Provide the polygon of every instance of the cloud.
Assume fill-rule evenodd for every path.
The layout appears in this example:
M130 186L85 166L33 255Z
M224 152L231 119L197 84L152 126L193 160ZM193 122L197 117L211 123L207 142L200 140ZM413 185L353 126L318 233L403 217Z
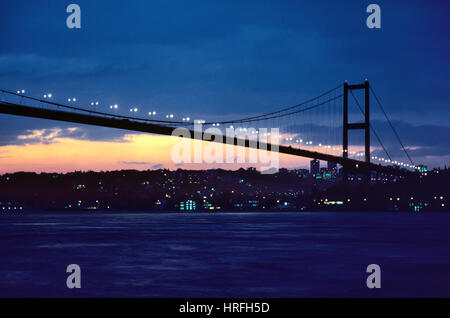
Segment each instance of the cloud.
M41 129L27 130L27 134L22 134L17 136L18 144L31 144L35 143L48 144L55 142L58 138L77 137L79 130L78 128L73 127L69 128L61 129L62 128Z
M158 164L156 164L152 166L152 169L160 169L164 167L164 165L160 163Z
M149 165L150 163L151 162L146 162L130 161L123 161L120 163L128 165Z
M106 73L110 75L114 75L140 69L143 66L130 62L123 64L117 64L112 61L106 62L99 59L95 60L77 57L52 57L25 53L27 54L12 54L0 55L0 71L1 77L8 78L13 76L15 78L49 78L60 77L69 78L84 76L92 76Z
M56 126L54 121L50 121L38 119L32 119L18 116L0 115L0 127L1 131L0 138L0 146L13 145L22 145L26 143L32 143L42 141L50 142L56 138L60 138L67 137L80 140L102 141L125 142L129 142L125 137L128 132L123 130L103 127L98 127L81 125L73 128L74 124L70 123L58 122Z

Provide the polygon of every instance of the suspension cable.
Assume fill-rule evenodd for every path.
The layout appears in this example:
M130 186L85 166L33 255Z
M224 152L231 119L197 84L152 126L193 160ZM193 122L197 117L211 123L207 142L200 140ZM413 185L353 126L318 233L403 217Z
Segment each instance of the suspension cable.
M413 160L412 159L403 144L399 136L399 135L391 122L380 101L374 91L371 85L370 88L376 100L386 119L395 135L400 144L402 148L409 160L412 165L414 166Z
M374 126L369 123L370 128L374 135L377 139L383 149L390 161L392 161L392 159L386 149L381 140L376 132ZM363 111L362 107L357 99L354 94L352 90L350 90L351 94L352 95L362 114L365 115L364 111Z
M107 113L93 110L89 110L81 107L71 106L36 98L1 89L0 90L1 92L40 102L41 103L53 105L59 107L105 116L123 119L141 121L153 123L188 126L193 125L192 123L173 121L150 119ZM240 123L257 121L283 117L313 109L326 103L324 102L299 110L284 114L280 114L282 113L304 105L316 100L338 89L341 85L338 86L325 92L320 95L296 105L292 106L276 111L262 115L238 119L219 122L207 122L203 125L221 124ZM333 100L342 96L341 95L327 101Z

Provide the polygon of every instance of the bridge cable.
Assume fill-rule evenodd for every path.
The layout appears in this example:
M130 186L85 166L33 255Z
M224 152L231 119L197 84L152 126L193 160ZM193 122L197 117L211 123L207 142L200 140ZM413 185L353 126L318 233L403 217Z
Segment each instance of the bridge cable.
M369 123L370 128L374 135L377 139L383 149L390 161L392 161L392 159L386 149L384 145L376 132L374 126ZM362 107L357 99L354 94L352 90L350 90L351 94L352 95L362 114L365 115L364 111L363 111Z
M406 149L399 136L399 135L391 122L380 101L374 91L372 87L370 85L370 88L376 100L386 119L394 133L402 148L409 160L412 165L414 166L413 160L412 159Z
M229 123L245 121L253 119L261 118L263 119L262 120L274 118L278 118L279 117L275 117L263 118L261 117L266 117L284 112L302 106L318 99L326 95L327 95L341 87L342 87L342 83L334 88L331 89L315 97L301 103L276 111L269 113L268 113L261 115L244 118L236 120L231 120L224 122L218 122L221 123Z
M147 122L188 126L193 124L189 123L177 121L171 121L151 119L120 115L91 110L79 107L71 106L32 97L1 89L1 92L21 97L40 102L41 103L53 105L59 107L100 115L131 120L135 120ZM290 113L273 116L272 115L279 114L304 105L316 100L340 88L342 84L317 96L299 104L276 111L262 115L244 118L235 120L231 120L220 122L208 122L203 125L211 125L216 123L225 124L250 122L283 117L313 109L326 103L324 102L299 110ZM329 101L334 100L334 98L327 100ZM338 98L341 96L335 97Z

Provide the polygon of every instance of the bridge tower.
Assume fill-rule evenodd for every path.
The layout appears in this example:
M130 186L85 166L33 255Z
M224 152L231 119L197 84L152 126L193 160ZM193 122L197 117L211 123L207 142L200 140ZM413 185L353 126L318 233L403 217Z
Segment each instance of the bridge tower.
M344 84L343 109L343 157L348 159L348 130L364 130L365 140L365 162L370 163L370 96L370 85L367 79L363 84L349 85L346 80ZM353 90L364 90L365 94L364 121L359 123L348 123L348 93ZM346 182L348 175L348 170L345 166L343 169L343 177Z

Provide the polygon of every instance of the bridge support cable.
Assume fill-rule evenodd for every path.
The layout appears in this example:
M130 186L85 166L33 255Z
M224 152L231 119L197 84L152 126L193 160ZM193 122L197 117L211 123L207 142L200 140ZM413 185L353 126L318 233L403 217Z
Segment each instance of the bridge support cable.
M380 138L376 132L375 128L370 123L370 126L371 130L376 138L380 144L387 157L388 157L391 162L392 160L392 159L387 150L382 142ZM358 107L363 115L364 115L364 111L358 100L351 90L351 94Z
M400 137L392 123L384 109L384 108L381 103L372 87L371 88L372 93L374 96L376 101L383 113L389 125L394 133L404 152L412 165L414 166L413 160L412 159L406 149L400 138Z

